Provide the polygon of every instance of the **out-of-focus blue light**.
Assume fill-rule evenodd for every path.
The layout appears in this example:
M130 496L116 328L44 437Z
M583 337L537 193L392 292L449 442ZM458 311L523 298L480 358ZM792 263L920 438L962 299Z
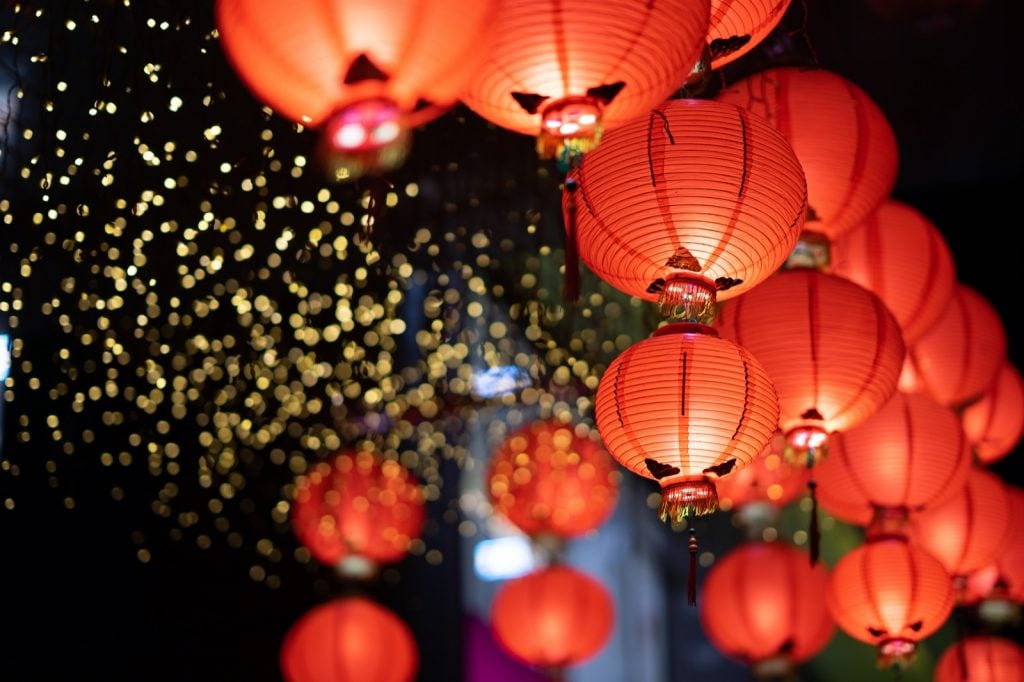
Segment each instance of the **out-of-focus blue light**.
M500 397L514 392L531 384L530 378L525 369L515 366L500 366L489 368L485 370L475 370L472 376L472 386L475 393L484 398Z
M9 334L0 334L0 381L4 380L9 376L11 367L11 342Z
M505 580L521 576L531 572L535 567L534 555L529 541L524 536L507 536L480 541L476 544L473 555L474 569L479 578L486 581Z

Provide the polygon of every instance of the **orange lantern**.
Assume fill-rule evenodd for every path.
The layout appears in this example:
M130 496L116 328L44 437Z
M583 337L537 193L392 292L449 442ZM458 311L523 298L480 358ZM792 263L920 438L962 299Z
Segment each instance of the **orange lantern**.
M499 446L491 461L488 479L492 506L530 536L552 536L563 538L578 536L593 530L603 523L612 512L617 496L619 474L613 462L593 432L589 432L584 425L573 426L552 420L534 422L506 438Z
M717 69L740 58L759 44L771 33L781 20L789 6L791 0L712 0L711 5L710 23L707 37L712 69Z
M1007 342L1004 327L997 311L984 297L963 284L958 284L942 315L908 350L906 366L900 380L900 389L909 392L925 392L943 404L955 407L962 406L978 398L991 387L1001 366L1006 360Z
M216 8L218 33L229 61L255 95L280 114L307 127L324 127L320 150L336 180L354 178L364 173L385 171L401 165L407 155L411 128L431 120L457 101L460 91L484 58L482 43L494 18L495 0L471 0L455 3L444 0L377 0L368 3L301 0L284 3L259 0L218 0Z
M898 152L895 136L882 111L860 88L838 75L822 69L809 70L795 67L770 69L734 83L719 94L717 99L742 106L764 117L789 140L807 176L809 213L805 229L833 239L865 220L892 191L897 176Z
M806 186L800 164L785 139L761 119L738 107L706 100L670 100L608 135L601 147L585 157L574 176L579 188L568 182L562 202L576 219L569 222L570 238L576 236L581 259L601 278L627 294L652 301L661 300L664 306L699 305L713 310L717 290L723 301L749 290L782 265L799 236L806 208Z
M488 59L461 95L464 103L484 119L515 132L538 137L538 152L545 158L584 152L598 144L603 129L608 130L648 111L677 91L700 58L708 25L709 0L671 0L640 4L632 0L604 0L599 4L575 1L525 0L502 0L494 25L494 36L485 53Z
M900 323L905 343L911 345L941 316L953 292L956 282L955 266L950 249L936 226L916 209L903 203L888 198L865 222L841 235L832 246L832 273L850 279L878 295Z
M998 607L999 602L1011 602L1019 605L1024 603L1024 490L1004 484L1004 488L1009 498L1011 527L1004 546L993 564L980 570L968 577L966 601L970 602L983 601L993 602Z
M747 543L736 548L717 561L709 571L703 587L704 596L699 613L702 626L712 644L725 655L752 666L756 673L772 673L776 679L794 665L812 658L826 645L834 633L835 625L823 602L828 576L823 565L809 566L805 553L781 543Z
M826 604L837 625L854 639L878 646L878 665L905 667L911 662L918 643L939 629L952 611L954 600L951 578L940 562L922 550L910 546L904 537L888 536L873 540L843 556L835 566L829 580L826 592Z
M906 513L941 504L962 490L970 469L970 452L956 413L925 396L898 392L875 415L861 425L830 437L828 455L816 470L819 485L818 498L823 508L842 520L859 525L868 525L875 510L888 510L897 525L906 520Z
M785 436L777 431L769 443L750 465L720 480L716 484L721 509L737 511L742 515L748 508L766 505L777 508L787 505L803 494L810 478L810 470L784 457Z
M343 572L364 573L367 569L365 562L388 563L398 561L406 554L411 541L419 536L425 515L422 488L411 473L396 461L384 459L372 452L340 452L331 461L314 463L296 482L292 513L292 526L297 537L321 563L338 567Z
M1024 383L1017 369L1008 361L1003 364L990 388L976 401L962 411L962 421L964 430L973 447L976 459L983 465L988 465L1006 456L1019 444L1024 434Z
M316 607L302 616L290 629L283 642L280 654L280 664L285 682L337 682L341 680L366 680L376 682L410 682L416 678L419 656L413 635L403 621L390 611L363 597L345 597Z
M1004 638L992 636L973 636L956 643L946 649L937 662L934 677L934 682L1008 682L1024 680L1024 648L1015 642Z
M722 305L716 325L723 336L745 347L765 366L775 386L781 406L780 426L793 446L802 449L822 446L829 433L850 429L874 414L894 392L905 352L898 323L877 296L849 280L808 269L782 271L743 296Z
M600 582L568 566L554 565L507 582L496 593L492 607L491 620L495 639L514 657L529 664L556 672L592 657L604 646L611 634L615 619L613 599Z

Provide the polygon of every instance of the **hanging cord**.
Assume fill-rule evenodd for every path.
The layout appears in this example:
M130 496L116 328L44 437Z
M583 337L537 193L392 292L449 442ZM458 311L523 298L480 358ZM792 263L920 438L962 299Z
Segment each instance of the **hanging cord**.
M961 679L966 681L970 679L965 644L965 634L964 613L962 608L955 607L953 614L957 652L957 656L961 671Z
M687 603L691 606L696 606L696 586L697 566L698 544L695 529L691 527L689 530L688 549L689 553L689 559Z
M366 211L365 220L358 233L360 243L367 243L371 241L375 227L385 207L388 193L393 188L393 184L384 177L372 177L367 180L368 201Z
M811 473L811 477L808 483L808 487L811 500L811 505L809 529L809 539L810 561L812 567L818 563L820 555L820 533L816 490L818 485L814 477L814 473L815 453L814 448L808 448L807 461L807 466Z
M811 59L811 68L815 69L820 68L820 62L816 51L810 38L808 29L809 21L809 12L807 0L801 0L802 20L800 27L789 32L787 36L791 37L800 36L807 48Z

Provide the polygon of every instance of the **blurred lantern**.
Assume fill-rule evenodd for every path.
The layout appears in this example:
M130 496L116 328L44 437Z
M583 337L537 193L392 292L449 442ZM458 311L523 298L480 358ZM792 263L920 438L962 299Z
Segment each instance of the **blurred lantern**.
M320 563L337 567L343 574L357 576L371 574L376 564L399 561L407 552L411 541L419 536L425 515L422 489L415 477L397 461L383 459L373 452L341 452L330 461L314 463L305 474L297 479L292 511L292 526L297 537Z
M871 522L873 513L884 509L887 518L878 520L899 525L904 523L908 512L935 506L958 494L964 487L970 468L970 452L956 413L925 396L898 392L875 415L861 425L830 437L828 456L817 469L819 502L828 511L843 521L864 526Z
M601 278L627 294L652 301L660 300L664 308L700 306L706 314L686 317L707 323L713 315L715 297L732 298L755 286L782 265L799 236L806 210L806 186L799 162L784 138L759 118L738 107L706 100L670 100L608 135L601 148L586 156L574 177L579 188L568 182L563 201L567 211L569 239L578 241L580 258Z
M719 94L718 99L742 106L765 118L789 140L807 176L809 213L805 229L822 235L831 240L865 220L891 192L897 176L898 153L895 135L881 110L860 88L838 75L822 69L809 70L793 67L770 69L734 83Z
M846 554L835 566L829 580L826 592L826 604L837 625L853 638L878 647L878 662L881 667L906 667L911 663L918 643L939 629L952 611L954 600L951 578L940 562L922 550L910 546L905 538L889 535L876 538Z
M900 323L904 342L909 345L919 338L940 316L948 303L956 284L955 265L948 245L936 226L916 209L903 203L890 199L884 202L865 222L843 234L832 246L832 273L852 280L879 296Z
M785 436L777 431L769 443L750 465L716 482L720 508L737 514L747 528L759 536L762 529L776 517L779 509L793 501L804 493L810 477L810 470L785 457Z
M280 655L280 664L285 682L337 682L345 680L357 680L369 682L410 682L416 678L418 663L418 651L412 634L404 622L390 611L363 597L345 597L316 607L302 616L290 629L283 642Z
M979 613L987 619L1001 621L1016 620L1019 616L1019 606L1024 603L1024 490L1004 484L1011 510L1011 528L1005 544L994 563L968 576L965 601L978 603Z
M1004 638L992 636L972 636L954 644L944 651L936 664L934 682L1017 682L1024 679L1024 648L1015 642Z
M778 679L791 671L794 665L812 658L827 644L833 634L835 626L824 604L827 573L822 565L810 567L805 553L781 543L747 543L736 548L717 561L708 573L703 588L704 595L699 613L702 626L710 641L720 652L753 667L756 678Z
M1019 444L1024 433L1024 383L1017 369L1007 360L1002 366L990 388L976 401L962 411L962 421L965 433L973 448L977 461L986 466L1006 456Z
M589 432L585 425L574 426L551 420L534 422L507 437L499 446L491 461L488 477L491 502L494 508L524 532L532 536L574 537L596 529L611 513L616 503L619 475L612 460L601 446L595 432Z
M906 366L900 380L900 389L909 392L925 392L944 405L960 407L976 399L992 387L1000 368L1006 360L1007 342L1004 327L997 311L984 297L963 284L958 284L942 315L908 350Z
M501 127L538 138L538 153L544 158L573 158L597 145L602 132L649 111L670 96L687 78L702 53L709 15L708 0L670 0L654 3L639 3L632 0L604 0L598 4L574 0L501 0L494 26L494 37L483 52L488 58L461 96L464 103L483 118Z
M493 22L496 0L476 0L454 3L443 0L378 0L368 3L321 0L299 0L283 3L255 0L218 0L216 11L219 36L231 64L254 94L278 113L304 126L324 128L320 143L321 160L336 180L354 179L365 173L382 173L401 165L408 152L411 129L433 119L457 101L460 91L482 61L487 31Z
M709 27L707 39L712 68L717 69L740 58L762 42L780 22L790 4L790 0L712 0Z
M492 605L491 622L496 640L515 658L556 674L595 655L606 643L612 632L615 620L613 600L605 588L596 580L568 566L554 565L508 582L497 591Z

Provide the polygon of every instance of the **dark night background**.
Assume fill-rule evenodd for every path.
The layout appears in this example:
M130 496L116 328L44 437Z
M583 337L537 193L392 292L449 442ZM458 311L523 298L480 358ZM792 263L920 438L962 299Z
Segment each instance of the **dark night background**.
M3 224L3 281L32 248L42 255L31 278L21 279L25 303L15 335L28 341L23 357L31 360L45 390L16 390L16 399L5 408L2 460L18 464L18 476L0 471L0 500L13 499L15 508L0 510L0 584L4 589L0 678L7 680L276 680L278 643L294 619L340 587L323 568L286 561L277 566L278 590L250 578L252 556L217 543L202 551L191 538L168 540L168 522L150 510L151 492L159 488L144 466L115 473L87 463L88 446L64 458L42 428L27 443L19 441L17 416L50 414L45 386L61 379L52 360L64 341L32 316L48 298L46 279L60 278L60 257L48 258L43 233L26 218L42 208L38 185L18 178L18 169L43 150L55 127L90 127L96 134L90 143L68 140L69 156L83 155L88 168L98 150L109 148L133 156L128 115L105 122L84 114L100 90L97 66L111 60L113 80L142 78L141 65L150 60L172 65L179 89L200 91L207 80L226 92L223 153L243 149L247 138L231 127L258 126L259 108L233 78L215 42L203 38L212 25L211 2L155 3L129 13L118 2L27 3L46 10L40 19L14 12L11 1L0 8L0 32L18 28L26 36L16 58L10 43L0 46L0 96L17 79L27 92L19 117L40 132L31 141L15 135L4 141L7 151L0 196L15 221ZM1007 327L1010 361L1024 368L1024 325L1020 323L1021 219L1015 205L1022 193L1021 4L1012 0L808 0L806 9L795 0L782 27L766 46L728 70L729 79L773 61L812 58L808 40L821 65L860 85L889 117L901 148L900 174L894 196L913 205L939 225L954 254L959 278L994 303ZM445 461L441 497L430 505L432 524L426 543L443 551L446 560L436 566L411 555L371 590L410 624L420 645L422 680L457 680L461 676L460 541L454 525L439 520L457 492L458 467ZM449 193L471 185L470 174L490 180L519 176L515 191L494 189L505 202L557 216L556 183L538 181L531 140L496 130L460 107L417 133L411 161L392 178L396 186L434 174ZM119 58L95 32L51 44L53 15L88 10L119 21L108 32L134 48ZM151 12L172 22L192 17L188 31L155 36L136 26ZM1024 486L1020 450L993 467L1008 481ZM68 96L55 97L55 114L45 114L39 107L62 78L72 84ZM67 415L67 430L97 428L102 443L104 426L87 422L88 415ZM205 156L188 168L178 161L173 173L211 174ZM377 229L410 230L394 213L385 212ZM283 483L281 469L263 483L271 495ZM179 118L172 121L201 131L209 122ZM128 493L115 505L110 490L115 482ZM283 535L275 540L287 555L295 542ZM121 167L116 181L133 182L132 171ZM101 216L78 227L103 230ZM452 159L461 165L455 175L440 167ZM44 465L50 458L61 460L57 475ZM295 136L295 144L312 146L313 137ZM29 55L49 53L46 63L31 62ZM25 377L17 364L12 375L20 387ZM141 546L152 554L145 564L137 559ZM673 679L684 679L686 669L675 664ZM205 42L207 57L189 49ZM140 85L140 108L148 91Z

